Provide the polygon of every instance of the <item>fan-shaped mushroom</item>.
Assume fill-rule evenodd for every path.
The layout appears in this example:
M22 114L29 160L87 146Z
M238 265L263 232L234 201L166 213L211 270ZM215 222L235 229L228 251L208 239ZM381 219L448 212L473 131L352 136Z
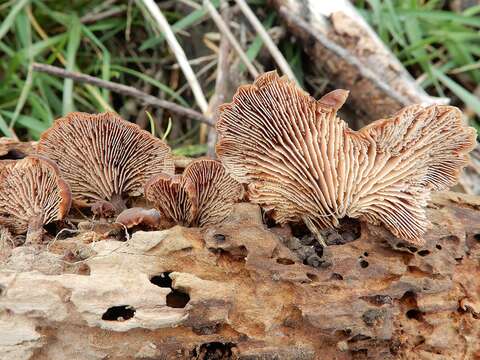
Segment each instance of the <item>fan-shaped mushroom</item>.
M94 115L76 112L55 121L54 125L42 135L38 147L38 152L48 157L57 163L64 179L70 183L74 202L80 206L90 206L95 204L94 210L112 213L117 213L124 209L124 194L140 195L146 182L151 176L161 173L174 174L174 166L169 147L163 142L137 126L122 119L114 113L105 113Z
M43 233L43 225L63 219L69 211L71 202L71 195L69 186L61 177L57 166L50 160L40 156L31 155L19 161L8 160L0 162L0 224L17 234L27 233L27 243L37 243L41 241Z
M240 183L249 183L250 200L274 210L275 219L280 223L303 220L314 234L321 228L337 226L341 217L361 218L373 223L382 223L395 235L418 245L424 242L421 237L428 223L424 209L431 191L445 189L456 183L460 171L467 161L467 154L475 144L475 130L462 124L460 110L450 106L436 106L424 107L417 105L406 107L391 118L376 121L357 132L349 129L346 123L335 115L347 97L347 91L337 90L316 101L292 82L272 72L260 76L254 84L240 87L231 103L221 106L217 127L220 137L216 152L229 173Z
M175 223L187 226L207 226L221 222L230 214L234 203L241 198L242 186L229 176L219 161L203 159L195 161L188 165L182 175L158 175L149 180L145 187L145 197L154 204L166 218Z

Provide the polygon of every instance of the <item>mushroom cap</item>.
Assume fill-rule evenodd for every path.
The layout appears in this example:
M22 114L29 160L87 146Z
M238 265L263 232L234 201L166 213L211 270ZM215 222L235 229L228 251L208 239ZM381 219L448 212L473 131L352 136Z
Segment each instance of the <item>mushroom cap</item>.
M167 176L159 175L149 180L145 188L145 195L163 214L174 222L189 226L208 226L221 222L229 215L233 208L233 204L241 198L243 189L241 185L228 175L220 162L207 159L199 159L189 164L182 175Z
M116 219L116 222L124 225L129 229L133 227L141 224L147 227L152 228L157 228L160 224L161 219L161 215L158 210L154 209L147 209L139 207L134 207L132 208L126 209L120 213Z
M174 174L174 165L169 146L162 141L136 125L124 120L114 113L109 112L94 115L80 112L75 112L55 121L52 127L42 135L37 148L38 153L48 157L57 163L63 178L70 184L74 202L80 206L88 206L98 201L111 201L113 197L125 194L140 195L146 182L151 176L161 173Z
M54 162L44 157L36 155L31 155L19 161L8 160L0 162L0 223L17 234L25 233L32 219L39 219L44 224L63 219L67 214L71 205L71 194L69 185L60 176L59 170Z
M351 130L345 122L336 116L336 112L346 99L347 91L337 90L316 101L287 78L280 78L274 71L258 77L254 84L240 87L234 97L232 103L221 106L217 129L220 137L216 150L227 171L239 182L248 184L250 200L274 211L274 218L280 223L303 220L314 233L321 228L338 226L340 218L346 216L363 219L376 224L382 223L395 235L413 243L423 244L422 235L428 223L424 208L431 192L448 188L457 182L460 170L467 164L467 154L475 146L475 129L462 125L461 112L455 107L438 105L426 107L415 105L406 107L391 118L376 121L358 131Z

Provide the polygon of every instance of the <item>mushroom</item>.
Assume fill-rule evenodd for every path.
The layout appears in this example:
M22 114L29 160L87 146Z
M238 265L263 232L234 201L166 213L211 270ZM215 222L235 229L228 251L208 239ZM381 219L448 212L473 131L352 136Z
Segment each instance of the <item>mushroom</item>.
M197 206L195 188L190 179L184 178L180 175L174 175L160 174L151 178L147 183L144 191L146 199L154 204L155 207L160 211L164 218L164 222L168 222L164 226L172 225L176 223L183 226L190 226L194 221L197 210Z
M188 165L182 175L158 175L149 180L145 187L145 197L158 208L164 217L172 222L186 226L197 226L202 227L216 224L221 222L231 213L234 203L242 197L242 186L228 175L220 162L214 160L203 159L194 161Z
M154 209L147 209L139 207L134 207L125 210L120 213L116 219L116 222L121 224L129 229L141 225L148 228L154 229L160 226L161 215L158 210Z
M108 217L120 212L125 208L125 195L136 196L141 195L145 183L151 176L161 173L174 174L174 165L169 147L162 141L136 125L125 121L116 114L108 112L94 115L79 112L75 112L55 121L54 125L42 135L38 145L38 153L48 157L57 163L64 178L71 186L74 203L80 207L93 206L92 210L102 216Z
M376 121L358 131L353 131L336 114L348 95L346 90L335 90L317 101L286 78L281 78L273 71L259 77L253 84L240 87L230 104L221 105L217 126L219 141L216 150L227 171L237 181L248 184L250 200L274 211L275 220L281 224L303 220L309 229L320 238L318 229L338 226L342 217L359 218L375 224L383 224L396 236L418 245L424 244L422 236L428 224L424 208L431 192L446 189L456 183L461 169L466 165L468 153L475 145L475 129L463 125L460 112L456 107L436 105L427 107L416 105L406 107L390 118Z
M0 162L0 223L14 233L19 234L27 233L26 243L41 243L43 234L43 225L62 219L67 215L71 204L71 194L69 186L60 176L59 170L55 163L48 159L41 156L31 155L21 160L6 160Z

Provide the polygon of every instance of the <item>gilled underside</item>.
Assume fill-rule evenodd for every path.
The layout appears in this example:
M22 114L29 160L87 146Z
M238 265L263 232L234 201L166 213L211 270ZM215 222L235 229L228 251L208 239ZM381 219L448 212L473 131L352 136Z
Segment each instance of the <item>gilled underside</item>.
M146 184L145 191L146 198L153 203L168 220L181 225L188 226L193 223L197 209L197 204L193 186L189 181L184 179L179 175L165 175L161 174L154 177Z
M228 172L238 181L249 184L250 199L273 211L278 223L303 220L315 233L320 228L337 226L341 217L362 218L373 223L382 223L395 235L415 243L422 243L421 237L428 224L424 208L431 191L445 189L455 184L461 168L466 164L468 151L475 145L475 130L462 125L460 110L449 106L432 106L425 108L416 105L405 108L390 119L379 120L358 131L351 131L345 122L335 115L345 98L338 90L317 101L286 79L273 72L259 77L253 85L240 87L231 104L223 105L217 127L220 137L217 152Z
M182 175L168 176L161 175L153 178L146 185L145 194L148 200L152 202L164 215L176 223L191 226L207 226L221 222L230 214L234 203L239 200L242 194L242 186L229 176L219 161L211 160L198 160L193 162L187 167Z
M68 185L61 179L57 168L51 161L37 156L30 156L18 161L4 161L0 163L0 225L5 226L17 234L24 234L33 223L41 225L65 218L70 206L71 197Z
M38 152L48 157L57 163L63 176L71 185L74 201L80 205L90 205L99 201L119 201L124 194L140 195L146 182L151 176L161 173L174 174L174 166L169 147L163 142L137 126L122 119L114 113L105 113L94 115L76 112L57 120L51 129L43 134L38 145Z

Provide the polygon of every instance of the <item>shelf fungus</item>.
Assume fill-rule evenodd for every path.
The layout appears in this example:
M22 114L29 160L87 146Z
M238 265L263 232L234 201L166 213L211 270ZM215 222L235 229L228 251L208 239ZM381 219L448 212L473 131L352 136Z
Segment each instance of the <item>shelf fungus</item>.
M346 90L335 90L317 101L286 78L281 78L273 71L259 77L253 84L240 87L230 104L221 105L217 128L220 138L216 152L230 175L239 182L248 184L250 200L273 212L276 222L303 221L318 238L319 229L338 226L342 217L358 218L376 224L382 224L396 236L412 243L421 245L428 222L424 208L431 192L446 189L456 183L460 171L467 164L467 154L475 145L475 130L462 124L461 113L457 108L449 106L408 106L390 118L378 120L358 131L351 130L345 122L337 117L337 111L343 104L348 94Z
M203 159L194 161L186 167L183 175L172 175L162 174L152 177L145 186L145 197L156 206L163 215L164 220L168 220L171 224L178 224L186 226L195 226L202 227L219 223L226 219L231 212L234 204L242 197L243 189L241 185L227 174L221 163L214 160Z
M26 243L41 243L43 236L43 226L52 222L63 219L69 211L71 202L71 194L69 186L60 176L59 168L50 160L40 156L31 155L21 160L8 160L0 161L0 224L16 234L23 234L27 232Z
M85 113L75 112L55 121L54 125L42 135L38 147L38 152L48 157L57 163L63 177L71 186L74 204L81 207L92 207L92 211L104 217L111 217L125 209L125 199L128 195L133 196L141 195L146 182L151 176L161 173L174 174L174 165L170 149L167 144L153 136L136 125L124 120L114 113L104 113L93 115Z

